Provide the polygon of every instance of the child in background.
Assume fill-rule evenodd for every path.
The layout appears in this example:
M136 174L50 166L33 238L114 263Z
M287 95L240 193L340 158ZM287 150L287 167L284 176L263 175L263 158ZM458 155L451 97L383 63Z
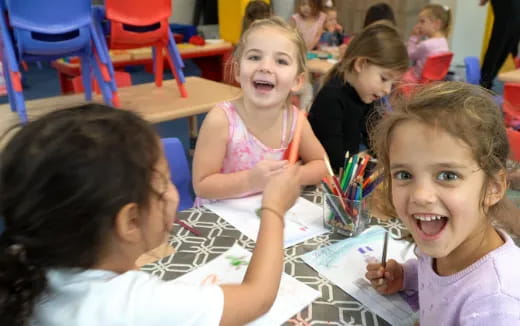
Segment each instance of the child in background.
M343 42L343 27L338 23L337 18L337 10L333 7L326 7L323 12L327 15L323 28L323 32L321 35L319 42L320 46L326 45L324 46L335 47L340 46Z
M253 0L247 4L242 22L242 34L255 20L264 19L268 18L272 16L272 12L270 4L269 4L263 0Z
M295 27L301 33L308 51L312 50L317 46L322 32L323 26L327 16L322 10L321 0L296 0L295 6L297 13L292 16L290 20L290 24Z
M506 163L509 147L500 111L490 94L480 87L464 83L446 82L435 84L417 93L407 102L392 106L395 110L384 117L373 133L374 148L384 173L385 200L393 205L396 213L411 233L417 246L418 259L411 259L402 265L390 259L384 268L381 264L368 264L366 276L381 294L391 294L403 290L419 291L420 325L520 325L520 280L518 274L520 251L507 233L495 228L492 223L505 201L506 181Z
M356 154L364 147L368 147L367 119L374 110L374 102L389 94L394 82L399 79L408 66L408 58L406 49L397 31L388 24L372 24L365 29L351 41L340 61L333 67L325 78L324 83L313 102L309 115L309 121L316 135L324 147L335 170L343 166L346 151L352 155Z
M449 51L447 37L449 33L451 25L451 13L448 7L437 4L427 4L419 14L418 22L414 28L407 44L408 52L410 59L415 62L413 66L403 77L403 82L411 83L415 83L420 80L424 64L427 58L432 55Z
M232 102L225 102L218 105L208 113L201 127L193 159L193 182L195 193L199 196L198 204L204 203L199 199L221 199L239 197L261 192L269 179L284 170L288 163L283 158L293 137L297 120L302 119L301 140L298 152L303 162L300 184L305 185L317 184L326 173L323 148L313 133L307 120L300 115L297 108L289 104L289 95L301 88L304 78L306 53L304 44L299 33L280 18L274 17L269 19L255 21L242 36L234 54L235 79L240 83L243 93L243 97Z
M56 111L26 125L9 141L0 158L0 215L5 218L5 230L0 236L0 324L17 326L28 325L191 325L246 324L268 311L277 294L283 264L283 216L299 195L299 166L292 166L269 180L263 193L261 225L255 249L242 284L194 286L164 281L153 275L135 269L135 261L141 255L165 242L172 230L179 197L170 179L168 166L163 154L159 137L148 123L131 112L93 104Z
M381 3L375 4L368 8L366 15L363 26L366 27L371 24L377 22L385 21L389 22L394 26L396 26L395 16L392 7L386 3Z

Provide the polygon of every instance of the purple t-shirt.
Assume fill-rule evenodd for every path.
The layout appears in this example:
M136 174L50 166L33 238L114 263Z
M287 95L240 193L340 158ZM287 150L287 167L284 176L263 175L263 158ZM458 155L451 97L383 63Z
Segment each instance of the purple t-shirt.
M418 259L408 260L404 265L404 290L418 290L418 302L420 313L420 326L460 325L506 326L520 325L520 249L505 232L499 231L505 243L462 271L449 276L440 276L432 269L432 257L420 253Z

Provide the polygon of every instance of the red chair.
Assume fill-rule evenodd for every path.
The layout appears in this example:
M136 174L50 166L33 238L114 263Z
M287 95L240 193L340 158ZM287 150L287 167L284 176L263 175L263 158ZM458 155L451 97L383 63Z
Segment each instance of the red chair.
M452 52L446 52L444 53L436 54L428 57L423 67L420 83L423 84L428 83L434 81L440 81L444 80L449 70L450 65L454 55Z
M406 74L403 79L403 83L397 87L401 92L407 97L412 95L415 89L418 85L425 84L436 81L440 81L444 80L449 70L450 65L453 58L453 52L447 52L429 56L425 62L419 81L416 84L407 82ZM411 74L410 70L407 74Z
M115 74L115 82L118 88L127 87L132 86L132 82L130 73L122 71L117 71L116 69ZM77 76L72 79L73 93L80 93L84 92L84 88L83 83L81 76ZM95 92L99 94L100 90L98 85L96 81L93 81L93 85L92 88Z
M163 60L164 50L166 50L166 56L171 70L175 78L182 97L188 97L185 87L185 81L182 69L184 66L170 29L168 19L172 13L171 0L105 0L105 16L110 24L110 32L108 38L109 48L114 49L127 49L152 46L155 60L155 82L158 87L162 86L163 74Z
M511 153L510 154L510 158L516 161L520 161L520 132L510 128L507 128L507 135L509 142L510 149Z
M520 127L520 83L504 83L503 109L504 117L504 121L507 127L512 127L516 128Z

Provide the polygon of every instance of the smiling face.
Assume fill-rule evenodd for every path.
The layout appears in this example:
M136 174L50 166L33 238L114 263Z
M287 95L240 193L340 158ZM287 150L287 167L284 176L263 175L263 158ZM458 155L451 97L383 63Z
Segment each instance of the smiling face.
M410 119L395 126L390 136L389 158L391 179L392 201L399 217L409 229L421 251L433 257L439 258L451 255L471 255L477 244L481 243L485 233L491 224L482 207L481 194L486 180L485 175L473 158L471 149L463 142L444 131ZM485 203L488 207L499 201L486 193Z
M239 60L239 68L236 73L235 77L240 84L244 94L244 100L259 108L264 108L276 107L284 104L288 97L291 91L298 91L303 82L303 74L298 72L297 46L288 36L286 33L275 27L263 27L252 31L247 37L242 55Z
M356 59L354 66L355 73L352 78L347 78L355 89L363 102L368 104L373 102L390 93L393 83L400 78L401 73L375 65L369 63L365 60L361 59Z

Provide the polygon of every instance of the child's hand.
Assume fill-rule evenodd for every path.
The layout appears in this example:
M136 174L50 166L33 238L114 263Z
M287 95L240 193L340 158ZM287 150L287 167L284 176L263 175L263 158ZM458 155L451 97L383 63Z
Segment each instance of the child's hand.
M420 27L417 23L413 28L411 34L413 35L420 36L422 35Z
M270 178L271 177L283 171L287 167L288 161L262 160L255 165L250 171L249 179L252 189L257 190L263 189Z
M403 267L399 263L392 259L387 261L385 268L379 263L371 263L367 264L367 272L365 276L371 283L372 285L379 293L387 295L396 293L402 289L403 285Z
M301 166L298 164L294 164L280 172L276 175L271 177L265 186L263 194L262 206L268 207L274 209L283 215L287 210L293 206L301 191L300 182Z

